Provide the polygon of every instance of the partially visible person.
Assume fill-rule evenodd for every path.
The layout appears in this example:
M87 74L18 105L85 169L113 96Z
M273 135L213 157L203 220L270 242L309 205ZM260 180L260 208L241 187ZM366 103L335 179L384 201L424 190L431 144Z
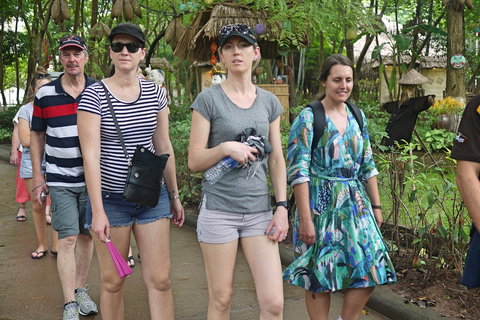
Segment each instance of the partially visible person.
M181 227L185 219L183 207L180 202L177 185L174 152L170 139L166 97L155 83L147 81L137 76L138 64L146 56L145 37L140 27L130 23L120 23L113 28L109 37L110 43L110 56L115 66L115 73L101 82L107 87L107 94L102 84L98 83L86 89L78 109L78 129L84 163L86 180L89 197L88 201L86 225L95 233L94 240L101 273L100 309L104 320L124 320L124 310L123 297L125 278L120 278L105 243L106 239L110 239L125 260L127 258L132 230L142 259L142 268L143 278L147 288L151 319L174 319L174 309L170 278L169 230L171 222ZM106 94L109 95L128 154L132 157L138 144L157 154L170 154L163 175L164 181L156 207L123 201L122 196L128 172L128 164L112 118Z
M33 188L33 183L32 166L30 156L30 131L33 114L33 99L40 87L47 83L51 82L50 75L42 68L37 68L37 71L34 75L30 85L30 97L29 102L20 108L18 118L19 136L23 151L20 167L20 178L24 179L30 194L30 198L34 199ZM39 259L44 257L48 250L47 246L46 231L46 220L47 200L40 204L36 201L32 201L32 209L33 217L38 243L38 248L30 255L34 259ZM53 242L51 252L55 255L58 249L58 237L56 231L53 230ZM45 173L45 164L42 162L42 173Z
M16 217L17 221L21 222L26 221L26 204L30 199L29 193L26 185L24 179L20 178L20 164L22 156L22 152L23 148L20 142L18 131L18 117L19 113L18 110L13 120L14 128L12 134L11 148L10 163L17 167L15 184L16 186L16 190L15 199L19 206Z
M331 293L341 291L344 295L343 307L338 319L349 320L356 320L377 285L396 283L396 275L379 228L383 220L376 176L378 172L375 166L363 111L363 129L359 125L346 103L354 85L354 70L352 62L345 56L335 53L324 60L319 80L325 88L325 93L317 99L324 105L326 121L325 129L317 146L312 146L313 134L313 113L311 108L303 109L293 123L290 132L287 157L288 163L287 175L289 184L293 187L297 208L295 213L293 237L296 260L284 270L284 280L291 284L304 288L307 311L311 319L327 320L329 315Z
M469 215L472 220L472 226L470 232L470 244L465 262L461 283L470 289L480 287L480 181L480 113L479 109L480 105L480 93L468 102L459 125L457 134L452 147L451 157L457 160L457 177L456 179L459 191L467 208Z
M228 156L244 168L234 168L221 177L216 183L202 182L202 196L197 228L197 235L204 258L209 296L207 319L229 319L233 293L234 271L239 242L253 274L260 310L260 319L282 319L284 303L282 273L278 244L286 238L288 230L285 165L282 149L280 130L280 116L283 110L279 101L273 94L254 85L251 79L252 65L260 60L260 50L254 30L246 24L232 24L221 28L217 54L228 70L228 76L225 81L202 91L191 106L192 114L188 162L189 168L195 172L209 169ZM271 145L273 151L268 155L264 154L257 160L260 149L238 141L237 137L252 128L256 131L256 138L262 138ZM269 192L268 173L277 203L273 213Z
M59 240L57 266L65 302L63 320L77 320L80 314L84 316L98 313L97 307L87 294L88 286L86 282L93 253L93 242L89 230L85 228L87 197L84 174L76 123L77 117L76 113L83 91L95 81L84 73L85 65L88 61L88 54L85 42L80 36L71 35L60 39L59 58L65 72L57 79L41 87L35 96L30 141L30 148L33 172L34 199L38 204L42 203L41 192L50 192L52 212L52 226L58 233ZM46 180L41 172L41 168L44 151L46 151Z

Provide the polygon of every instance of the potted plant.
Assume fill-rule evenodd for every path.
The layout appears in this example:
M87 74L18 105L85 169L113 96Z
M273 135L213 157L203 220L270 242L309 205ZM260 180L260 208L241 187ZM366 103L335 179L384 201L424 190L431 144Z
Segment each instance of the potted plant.
M464 102L460 99L453 98L449 96L443 99L436 100L434 104L427 110L436 116L437 120L432 126L436 129L444 129L452 132L456 132L460 118L464 108Z

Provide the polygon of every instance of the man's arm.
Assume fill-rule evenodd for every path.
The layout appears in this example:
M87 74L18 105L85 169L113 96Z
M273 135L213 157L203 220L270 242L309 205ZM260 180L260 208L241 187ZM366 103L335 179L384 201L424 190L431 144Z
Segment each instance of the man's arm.
M39 132L31 131L30 142L30 153L31 157L33 178L34 194L34 199L31 200L37 201L40 204L42 204L40 197L42 190L48 191L48 188L45 183L45 179L41 171L43 157L45 145L45 131Z
M470 216L478 232L480 232L480 182L479 178L480 170L480 163L462 160L458 160L457 165L457 185L460 192L464 201Z

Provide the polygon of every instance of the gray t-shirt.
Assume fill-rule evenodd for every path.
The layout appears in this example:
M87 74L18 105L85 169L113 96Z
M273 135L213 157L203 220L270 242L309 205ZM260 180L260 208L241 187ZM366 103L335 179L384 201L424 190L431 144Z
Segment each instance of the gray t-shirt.
M257 96L251 108L243 109L234 104L226 95L220 85L215 85L211 88L201 91L190 108L199 112L211 125L208 141L208 148L212 148L226 141L235 141L239 135L247 128L255 128L258 135L262 135L268 139L269 135L269 124L277 119L281 114L283 109L277 97L267 91L256 86ZM258 167L256 162L248 169L234 169L226 174L214 185L210 185L205 179L202 183L202 199L206 200L206 209L238 213L255 213L271 210L267 177L267 157L260 164L256 173L252 176L253 171Z

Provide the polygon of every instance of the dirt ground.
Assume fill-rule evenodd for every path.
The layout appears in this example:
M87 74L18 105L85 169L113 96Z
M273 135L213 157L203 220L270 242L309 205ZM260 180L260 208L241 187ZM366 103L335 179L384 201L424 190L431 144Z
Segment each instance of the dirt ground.
M393 262L397 273L398 282L394 285L390 286L386 286L387 289L401 296L405 299L405 303L413 303L423 308L431 308L443 315L455 319L459 319L480 320L480 289L474 289L468 290L460 283L461 275L451 271L441 270L432 265L426 265L416 269L412 267L413 256L406 254L401 255L392 257Z

